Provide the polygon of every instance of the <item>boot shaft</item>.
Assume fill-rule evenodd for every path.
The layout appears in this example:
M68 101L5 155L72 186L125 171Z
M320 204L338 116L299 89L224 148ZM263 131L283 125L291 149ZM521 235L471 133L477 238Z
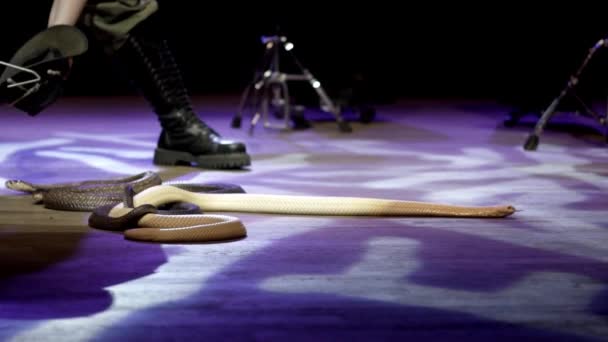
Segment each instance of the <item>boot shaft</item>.
M142 94L151 105L159 118L176 110L194 112L179 68L166 39L145 34L144 31L135 31L127 40L119 52L121 61L127 66L131 79Z

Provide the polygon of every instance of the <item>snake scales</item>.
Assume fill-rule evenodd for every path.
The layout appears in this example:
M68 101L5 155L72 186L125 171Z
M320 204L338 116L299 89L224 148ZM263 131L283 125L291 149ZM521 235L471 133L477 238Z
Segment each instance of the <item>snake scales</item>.
M155 172L146 172L133 176L110 180L98 180L50 185L38 185L19 180L6 181L6 188L33 194L37 202L42 202L48 208L62 210L92 211L89 221L90 227L107 230L124 231L126 239L141 241L170 242L199 242L237 239L247 236L246 228L239 219L231 216L203 214L202 212L241 212L298 215L358 216L445 217L502 218L515 213L515 208L509 205L497 206L466 206L375 198L323 196L301 196L258 194L247 194L241 187L231 184L194 184L164 183Z

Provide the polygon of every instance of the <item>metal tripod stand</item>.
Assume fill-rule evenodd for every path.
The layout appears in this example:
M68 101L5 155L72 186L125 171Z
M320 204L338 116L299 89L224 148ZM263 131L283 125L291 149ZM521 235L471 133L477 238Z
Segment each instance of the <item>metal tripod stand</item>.
M571 75L566 85L555 99L549 105L542 114L535 127L533 132L528 137L524 144L524 149L529 151L537 149L539 142L539 138L549 120L555 113L562 100L568 95L572 95L586 115L595 119L603 126L606 125L608 117L608 113L601 115L588 106L575 92L575 88L579 82L579 78L582 73L592 58L599 49L607 45L608 41L605 39L601 39L591 48L583 62L573 75ZM606 141L608 142L608 131L605 131L604 136Z
M341 114L341 110L329 97L317 79L313 76L311 72L302 65L292 52L294 45L284 36L262 36L261 40L265 47L261 69L257 71L253 80L243 93L238 110L232 121L232 128L240 128L244 110L251 102L253 106L253 116L251 120L250 131L251 134L258 121L262 120L265 127L278 128L284 130L292 130L291 120L302 119L303 106L298 106L292 103L288 83L292 81L300 81L307 82L319 97L321 110L333 115L341 132L352 132L351 127ZM280 68L280 56L283 51L288 53L300 72L293 74L282 72ZM283 121L281 125L273 124L270 119L271 111L279 114Z

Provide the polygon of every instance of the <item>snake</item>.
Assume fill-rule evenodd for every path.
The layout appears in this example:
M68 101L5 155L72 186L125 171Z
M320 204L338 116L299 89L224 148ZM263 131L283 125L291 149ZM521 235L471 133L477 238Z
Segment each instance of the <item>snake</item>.
M126 240L167 243L176 242L205 242L237 240L247 236L247 231L243 222L237 217L221 214L209 214L209 212L231 212L291 215L394 217L448 217L471 218L504 218L516 213L516 208L511 205L471 206L381 198L363 197L259 194L247 193L241 186L228 183L204 183L200 184L164 182L156 172L149 171L132 176L107 180L94 180L46 185L35 184L21 180L8 180L5 184L8 189L34 194L35 203L42 203L49 209L61 210L90 211L88 226L98 229L123 232Z

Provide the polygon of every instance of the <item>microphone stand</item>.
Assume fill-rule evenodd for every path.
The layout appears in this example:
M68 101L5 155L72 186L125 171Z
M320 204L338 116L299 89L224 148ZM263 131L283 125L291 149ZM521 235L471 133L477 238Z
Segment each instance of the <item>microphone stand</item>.
M556 110L560 103L568 94L572 94L574 98L578 101L584 111L590 116L596 119L601 125L606 125L608 114L602 116L595 112L588 106L584 102L574 91L575 87L579 82L579 78L585 68L597 51L608 44L608 39L605 38L598 41L589 51L586 57L575 73L571 75L566 85L555 99L549 105L542 114L535 127L533 132L529 135L524 144L524 149L530 151L536 150L538 146L540 136L551 117L555 114ZM605 140L608 141L608 130L605 134Z

